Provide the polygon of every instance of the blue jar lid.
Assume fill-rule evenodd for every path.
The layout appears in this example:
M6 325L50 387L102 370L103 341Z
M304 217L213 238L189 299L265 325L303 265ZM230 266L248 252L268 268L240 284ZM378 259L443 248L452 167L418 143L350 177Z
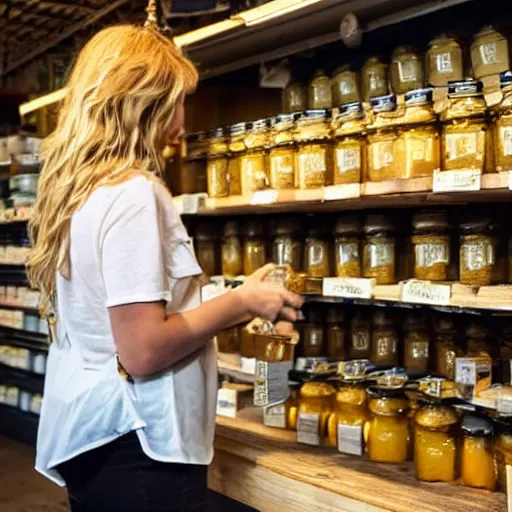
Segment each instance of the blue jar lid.
M482 96L483 86L482 82L477 80L469 79L470 80L456 81L452 81L448 82L448 97L461 97Z
M243 133L246 131L246 123L244 122L240 123L238 123L231 126L230 126L229 130L231 135L235 135Z
M349 102L351 103L346 103L341 105L340 108L340 115L357 114L363 115L364 112L362 103L360 102Z
M394 94L376 97L370 99L370 104L373 111L377 113L382 112L388 112L393 111L396 107L396 98Z
M417 89L410 91L405 94L405 103L407 106L422 105L427 104L432 102L432 88L425 88L423 89Z
M512 72L510 71L505 71L500 74L500 84L501 88L504 88L508 86L512 85Z

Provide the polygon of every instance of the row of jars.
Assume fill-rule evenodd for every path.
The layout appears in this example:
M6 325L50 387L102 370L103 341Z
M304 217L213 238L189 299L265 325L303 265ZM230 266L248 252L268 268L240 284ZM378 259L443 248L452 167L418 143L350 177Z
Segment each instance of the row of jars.
M492 75L496 75L509 69L509 56L507 39L491 27L484 27L475 37L471 46L471 58L472 70L466 70L463 65L462 49L455 39L446 35L441 35L430 42L424 59L412 47L404 46L396 48L392 54L389 65L383 62L377 57L371 57L366 60L360 72L354 70L348 65L340 66L330 78L323 70L316 71L307 87L297 82L290 83L285 89L283 95L283 112L291 113L308 109L322 109L336 107L345 103L364 101L368 102L372 98L394 93L404 94L412 90L421 88L428 84L435 86L446 86L449 81L459 81L469 75L478 79Z
M412 400L402 389L389 389L366 385L358 380L338 383L337 387L327 382L306 382L286 403L287 427L297 431L297 442L315 446L333 446L343 453L360 456L366 455L371 460L382 463L400 463L413 459L418 480L433 482L452 482L460 476L464 485L492 490L506 488L505 466L512 460L512 420L501 416L497 422L480 413L465 413L443 402L425 399L421 401Z
M404 232L393 215L371 214L365 218L353 215L340 215L333 229L329 228L329 217L310 217L306 225L300 219L285 216L266 222L262 219L241 224L235 221L226 222L222 234L217 231L217 226L209 223L199 224L193 232L198 260L206 275L223 275L231 278L250 274L270 260L281 266L288 264L297 272L304 272L312 283L321 279L325 277L358 278L374 278L377 284L393 284L409 278L436 281L459 281L464 284L478 286L507 283L512 274L509 270L512 259L508 246L506 231L500 223L490 215L468 216L457 225L445 211L433 211L425 210L412 215L412 226Z

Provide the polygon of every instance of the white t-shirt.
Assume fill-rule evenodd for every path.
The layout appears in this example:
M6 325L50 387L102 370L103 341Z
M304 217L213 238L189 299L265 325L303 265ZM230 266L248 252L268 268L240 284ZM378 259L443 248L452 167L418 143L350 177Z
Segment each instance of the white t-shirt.
M65 484L54 467L87 451L103 445L133 430L137 431L144 452L153 459L165 462L210 464L213 454L217 376L215 350L212 343L159 375L130 383L121 377L117 370L116 350L108 312L109 307L138 302L166 301L168 313L193 309L200 304L200 286L197 277L201 272L189 238L167 190L161 185L140 176L119 185L97 189L72 217L70 254L71 264L71 280L57 276L58 340L50 346L37 446L36 469L60 485Z

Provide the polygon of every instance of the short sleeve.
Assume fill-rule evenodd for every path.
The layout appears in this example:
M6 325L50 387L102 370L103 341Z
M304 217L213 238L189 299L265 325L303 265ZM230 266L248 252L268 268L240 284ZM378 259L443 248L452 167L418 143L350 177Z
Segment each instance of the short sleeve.
M170 293L162 255L162 248L158 210L152 183L144 178L136 178L125 185L117 196L106 214L100 234L100 251L101 267L105 289L107 307L143 302L171 301Z

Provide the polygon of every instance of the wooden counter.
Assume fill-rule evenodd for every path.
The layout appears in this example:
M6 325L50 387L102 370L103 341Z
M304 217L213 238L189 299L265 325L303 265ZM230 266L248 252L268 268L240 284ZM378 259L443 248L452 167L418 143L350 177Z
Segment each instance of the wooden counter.
M386 511L409 512L506 512L505 494L472 489L461 485L440 483L431 484L417 481L411 463L395 465L374 463L366 459L341 455L333 449L303 447L295 443L295 432L264 427L261 423L261 410L250 409L242 411L236 420L217 417L216 455L210 471L209 484L212 489L264 512L299 512L326 511L369 512Z

